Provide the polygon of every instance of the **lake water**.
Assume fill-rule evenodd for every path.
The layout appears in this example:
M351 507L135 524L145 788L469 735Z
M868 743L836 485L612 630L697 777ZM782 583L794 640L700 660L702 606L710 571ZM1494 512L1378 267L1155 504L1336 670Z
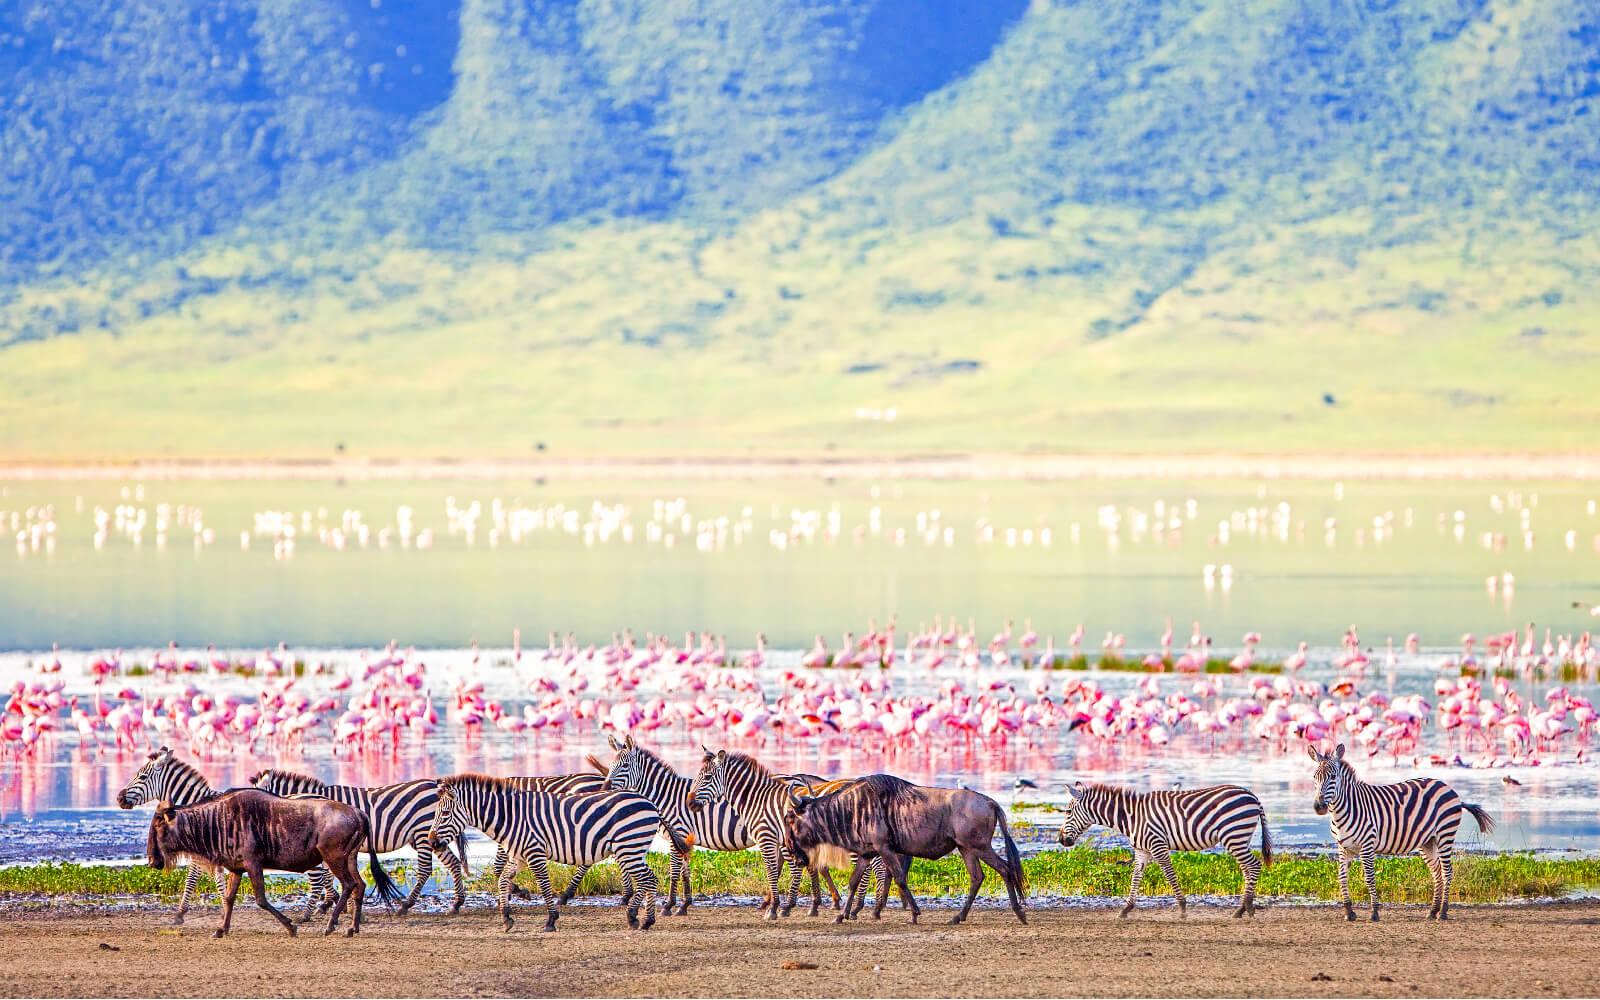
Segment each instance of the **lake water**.
M16 483L0 487L0 652L0 683L31 678L59 643L67 692L91 698L90 651L122 650L122 667L147 663L171 640L192 654L212 642L239 660L286 641L297 659L329 665L327 679L353 671L390 638L418 647L436 695L466 677L513 711L530 704L547 632L574 633L579 647L608 643L616 632L723 635L735 659L763 632L773 647L755 677L771 695L819 633L837 650L842 633L898 619L901 640L936 618L974 624L983 644L1010 619L1066 655L1069 635L1082 624L1091 657L1108 633L1123 636L1128 655L1156 648L1169 618L1181 650L1195 621L1230 656L1247 630L1261 633L1264 656L1280 658L1302 640L1314 648L1304 679L1332 683L1339 638L1353 622L1377 663L1414 631L1424 649L1360 679L1361 691L1427 694L1465 632L1580 633L1592 619L1573 600L1600 602L1600 525L1591 484L1244 483L560 483ZM1283 844L1326 845L1326 822L1312 815L1309 761L1237 731L1219 739L1181 732L1163 749L1100 742L1058 728L1004 741L907 745L833 733L739 744L778 768L846 775L885 769L924 783L963 783L1005 800L1061 801L1065 781L1083 777L1161 787L1235 781L1257 789ZM148 813L116 811L111 801L143 754L82 744L68 727L36 753L0 758L0 863L50 857L117 859L139 855ZM1574 734L1538 762L1477 768L1428 761L1462 748L1429 728L1416 752L1362 762L1372 781L1435 773L1501 818L1495 836L1463 835L1467 847L1600 850L1600 769L1576 756L1588 738ZM292 750L259 746L215 755L202 764L219 785L242 784L253 769L275 763L368 785L433 772L552 773L578 769L605 741L594 721L533 735L446 725L423 741L335 753L325 737ZM1023 693L1038 675L1012 666L889 672L888 690L905 697L928 694L950 676L972 689L1007 682ZM647 739L682 768L692 768L704 735L666 726ZM226 677L201 684L254 697L259 682ZM146 677L126 681L153 697L185 681ZM1092 674L1108 692L1130 691L1139 675ZM1515 681L1528 704L1541 702L1549 681ZM1225 677L1218 697L1247 694L1245 678ZM603 665L592 665L596 696L611 698ZM511 630L521 629L525 661L512 667ZM1181 691L1194 680L1162 675L1162 693ZM1600 696L1585 678L1572 692ZM1040 786L1015 792L1018 776Z

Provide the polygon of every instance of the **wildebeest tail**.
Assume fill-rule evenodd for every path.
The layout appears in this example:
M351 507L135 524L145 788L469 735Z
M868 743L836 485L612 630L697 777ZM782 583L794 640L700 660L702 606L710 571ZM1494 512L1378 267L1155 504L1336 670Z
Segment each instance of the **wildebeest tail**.
M1495 819L1480 805L1468 803L1463 803L1464 807L1476 820L1481 831L1486 834L1492 833L1495 828Z
M387 908L404 898L404 894L381 865L366 815L361 813L363 836L368 846L370 867L373 884L380 898Z
M1004 808L997 803L992 803L1004 841L1006 860L1008 866L1011 870L1011 875L1015 878L1019 893L1026 893L1025 873L1017 846L1010 832L1006 818Z
M1259 819L1261 832L1263 867L1266 868L1271 866L1273 861L1272 846L1266 814L1263 807Z
M608 776L610 772L610 768L605 764L595 755L591 753L586 755L585 761L595 772L603 777Z

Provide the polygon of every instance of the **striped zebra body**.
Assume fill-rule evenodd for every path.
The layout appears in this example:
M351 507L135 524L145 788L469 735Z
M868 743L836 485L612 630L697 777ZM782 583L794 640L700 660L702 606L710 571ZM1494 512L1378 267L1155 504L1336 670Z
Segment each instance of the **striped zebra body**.
M146 762L116 797L119 808L128 809L147 802L165 802L180 807L208 800L218 793L194 767L175 757L171 748L164 746L149 756ZM192 895L196 895L203 866L191 860L186 863L187 870L173 924L182 924ZM220 893L223 880L214 869L212 873ZM326 869L318 869L324 878L329 878Z
M436 843L429 838L434 824L438 796L435 780L418 779L385 786L369 787L330 784L310 776L288 771L268 769L251 776L253 786L283 796L320 796L350 806L366 816L369 827L369 847L373 853L388 853L411 847L417 854L417 876L415 884L398 910L403 915L413 907L432 872ZM438 856L452 875L458 909L465 895L464 839L456 839L462 857L458 858L445 843L438 846ZM307 918L321 895L324 908L332 903L331 880L323 879L323 891L318 891L315 881Z
M1169 790L1141 793L1121 787L1078 783L1067 808L1059 838L1061 845L1070 847L1090 826L1103 826L1129 837L1134 853L1130 894L1120 916L1127 917L1135 906L1145 868L1153 862L1162 870L1178 902L1180 916L1186 915L1186 901L1170 855L1171 850L1204 850L1221 845L1235 858L1243 874L1244 886L1235 918L1255 914L1256 886L1264 864L1271 865L1272 847L1263 807L1254 793L1238 785L1222 785L1190 790ZM1249 846L1258 824L1262 835L1262 858L1258 858Z
M657 881L645 858L662 818L647 798L623 791L603 791L565 795L520 790L511 782L482 775L468 774L439 779L439 805L435 823L439 828L474 827L504 847L510 859L497 878L498 898L506 931L512 928L509 899L513 877L524 864L532 868L548 910L545 930L553 932L559 913L548 870L550 860L586 868L611 856L644 898L646 913L642 926L638 920L637 894L626 909L629 926L646 930L655 922Z
M1349 869L1352 861L1360 861L1369 896L1372 921L1379 921L1379 903L1375 879L1376 855L1420 854L1430 869L1433 885L1430 919L1448 919L1448 894L1453 875L1453 850L1463 811L1471 813L1484 833L1493 832L1494 820L1481 806L1465 803L1453 789L1438 779L1418 778L1392 784L1377 785L1361 782L1344 756L1345 748L1341 743L1333 753L1324 755L1313 745L1308 745L1308 754L1317 764L1315 776L1319 789L1313 806L1318 815L1330 815L1332 835L1339 846L1339 883L1348 921L1357 919L1349 890Z
M702 765L690 788L688 803L693 811L702 811L717 803L729 804L740 819L763 860L769 892L763 902L766 919L777 920L782 897L779 888L783 865L787 860L792 868L787 901L780 914L789 916L797 901L802 869L783 846L784 816L792 807L798 790L809 789L808 794L820 795L850 786L856 779L825 780L813 775L776 775L748 755L706 749ZM874 859L871 868L878 881L880 898L886 893L887 871L881 859ZM816 916L820 907L820 888L816 869L811 874L813 904L810 915Z

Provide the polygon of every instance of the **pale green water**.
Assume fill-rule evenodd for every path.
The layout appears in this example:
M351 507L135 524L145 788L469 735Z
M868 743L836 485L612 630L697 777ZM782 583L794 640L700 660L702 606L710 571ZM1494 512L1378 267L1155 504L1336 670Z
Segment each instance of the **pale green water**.
M1418 631L1425 646L1455 645L1463 633L1519 628L1529 621L1571 633L1593 621L1570 605L1575 598L1600 603L1600 518L1592 512L1593 484L1350 483L1262 482L1151 483L743 482L471 482L166 482L136 483L0 483L6 545L0 552L0 649L201 644L370 645L393 639L420 646L506 645L517 626L527 647L542 646L548 630L575 631L583 642L608 640L614 630L714 630L742 650L763 630L775 647L807 647L818 630L837 648L840 632L897 614L902 631L940 615L974 620L985 639L1010 619L1056 637L1058 649L1081 622L1093 652L1107 631L1125 633L1130 648L1153 647L1169 615L1181 646L1195 618L1226 649L1246 630L1261 631L1267 648L1335 644L1346 626L1357 622L1368 646ZM540 528L519 542L490 543L491 504L497 497L507 507L576 509L577 533ZM240 535L267 509L311 515L313 531L300 530L292 557L277 559L269 532L241 550ZM140 546L113 530L96 550L94 511L121 503L148 511ZM174 523L161 547L154 528L160 503L196 505L215 540L197 551L191 527ZM337 550L317 541L316 523L338 527L346 509L359 511L373 532L368 547ZM400 506L412 507L415 531L432 530L431 548L378 547L379 530L398 527ZM445 498L484 509L474 544L449 531ZM32 548L26 510L52 505L56 544ZM795 512L817 519L819 535L777 547L770 537L795 525ZM1153 519L1158 501L1184 524L1177 532L1134 531L1138 517ZM698 548L696 525L728 518L722 547ZM691 524L655 517L656 502L682 498ZM618 507L614 533L602 540L593 503ZM1513 595L1486 590L1486 576L1514 576ZM1375 518L1392 526L1392 536L1374 540ZM837 509L840 537L821 537ZM1484 532L1504 535L1503 549L1483 544ZM1209 590L1202 574L1207 563L1220 567ZM1115 542L1103 513L1121 519ZM1228 543L1218 538L1221 521L1231 522ZM1251 508L1265 529L1249 532Z

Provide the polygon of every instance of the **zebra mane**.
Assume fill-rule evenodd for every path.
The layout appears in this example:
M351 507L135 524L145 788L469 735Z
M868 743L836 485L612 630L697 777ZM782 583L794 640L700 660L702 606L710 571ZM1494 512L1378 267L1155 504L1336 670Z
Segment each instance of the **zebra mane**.
M164 784L169 784L192 776L213 794L217 794L219 790L213 787L195 766L169 753L166 765L168 769L164 774Z
M482 773L468 772L436 779L436 785L441 788L460 789L518 790L513 782Z
M663 772L669 777L689 780L679 773L669 764L656 753L636 743L632 748L639 756L646 767L652 767Z
M1122 785L1096 782L1088 784L1084 787L1084 792L1102 795L1116 799L1125 799L1137 796L1141 793Z
M281 780L297 784L329 787L330 783L303 773L281 769L269 768L256 773L251 779L252 786L263 777L269 775Z
M727 764L746 769L752 776L760 780L767 781L776 780L773 772L750 755L725 750Z

